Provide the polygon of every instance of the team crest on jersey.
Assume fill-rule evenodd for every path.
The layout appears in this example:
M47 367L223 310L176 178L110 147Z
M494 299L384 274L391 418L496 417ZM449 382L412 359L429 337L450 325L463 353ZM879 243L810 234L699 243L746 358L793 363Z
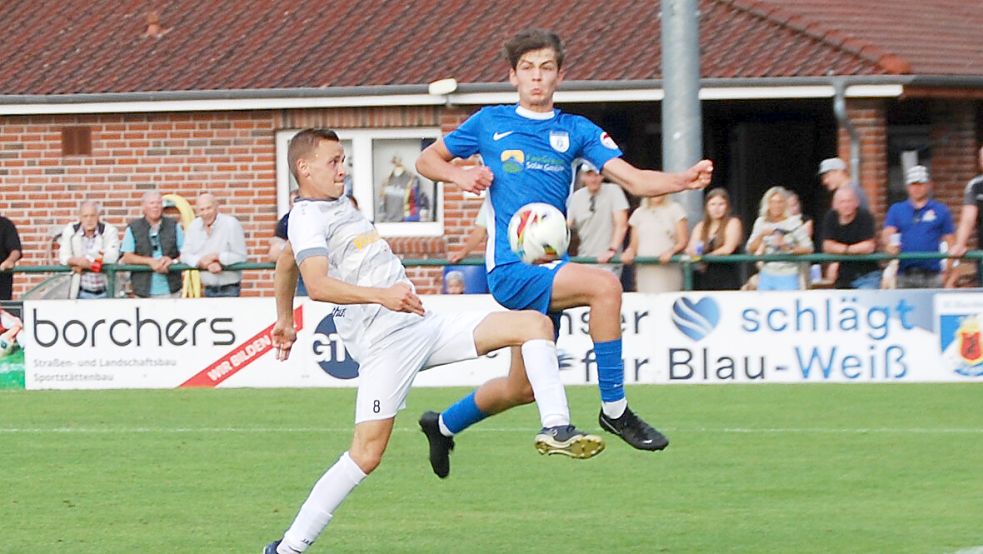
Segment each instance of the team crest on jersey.
M507 173L512 174L518 173L523 170L525 159L525 153L521 150L505 150L500 154L500 159L502 163L503 170Z
M550 131L549 139L551 147L555 150L562 153L568 151L570 144L569 134L565 131Z
M607 132L603 132L600 136L600 142L606 147L610 149L617 149L618 147L617 145Z

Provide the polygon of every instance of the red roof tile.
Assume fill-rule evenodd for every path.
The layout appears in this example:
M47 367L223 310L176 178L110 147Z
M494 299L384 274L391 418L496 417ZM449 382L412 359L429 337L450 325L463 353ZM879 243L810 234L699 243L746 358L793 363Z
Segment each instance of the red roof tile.
M465 83L501 83L508 75L500 52L502 42L517 30L531 25L551 28L564 37L568 48L567 79L582 81L641 80L661 78L659 3L627 0L548 2L541 0L402 2L391 0L330 1L322 0L125 0L110 2L83 0L0 1L0 95L287 88L421 84L451 76ZM704 77L739 78L845 75L922 74L980 75L983 71L983 11L975 0L701 0L701 72ZM146 36L148 9L153 5L166 32L159 39Z

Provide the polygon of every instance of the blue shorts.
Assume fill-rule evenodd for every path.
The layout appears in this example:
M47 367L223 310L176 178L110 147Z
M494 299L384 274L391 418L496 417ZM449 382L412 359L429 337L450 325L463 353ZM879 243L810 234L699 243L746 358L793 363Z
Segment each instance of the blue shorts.
M558 332L561 313L550 313L549 308L551 300L553 283L557 271L570 261L566 258L556 262L534 265L518 262L496 266L487 276L489 289L496 301L503 306L511 310L523 310L530 309L548 315L553 322L555 333Z

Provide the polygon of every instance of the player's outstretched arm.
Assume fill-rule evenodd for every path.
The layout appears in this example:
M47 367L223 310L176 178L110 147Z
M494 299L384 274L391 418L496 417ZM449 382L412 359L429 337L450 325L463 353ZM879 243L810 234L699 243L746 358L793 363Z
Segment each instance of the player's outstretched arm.
M353 304L379 304L393 311L424 314L422 302L409 285L404 283L397 283L389 287L383 288L358 286L328 276L328 258L323 256L315 256L302 260L300 268L310 299L342 305Z
M460 167L449 162L454 158L445 145L441 137L422 152L416 163L417 172L430 180L455 184L467 192L478 193L485 190L492 184L493 174L487 167Z
M663 172L652 170L643 170L635 167L621 158L615 158L608 161L602 169L604 176L623 187L627 191L633 195L645 197L658 196L688 190L700 190L709 185L712 177L713 165L710 160L702 160L685 171L679 172Z

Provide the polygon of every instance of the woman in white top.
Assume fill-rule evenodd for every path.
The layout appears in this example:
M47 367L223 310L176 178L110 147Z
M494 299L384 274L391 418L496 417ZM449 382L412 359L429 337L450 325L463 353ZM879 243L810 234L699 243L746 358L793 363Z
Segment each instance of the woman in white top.
M641 204L630 217L628 222L631 230L629 246L624 251L622 259L625 264L631 264L637 256L659 256L660 265L643 265L636 268L636 288L638 292L652 293L678 291L682 289L683 281L682 271L678 264L667 264L673 255L683 251L688 241L688 227L685 212L682 207L665 196L643 198Z
M813 244L800 217L790 213L788 209L788 191L782 187L771 187L762 197L758 217L754 224L747 246L747 251L756 254L807 254L813 252ZM801 288L799 262L764 262L759 273L758 290L797 290Z

